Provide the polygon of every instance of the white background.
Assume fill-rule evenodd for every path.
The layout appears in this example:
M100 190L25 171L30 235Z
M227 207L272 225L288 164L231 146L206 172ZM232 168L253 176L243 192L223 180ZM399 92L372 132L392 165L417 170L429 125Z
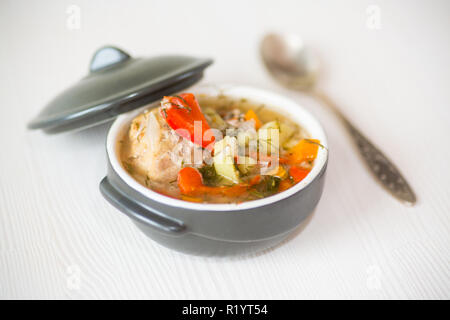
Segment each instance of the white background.
M0 1L0 143L0 298L356 298L450 298L450 169L449 135L450 131L450 30L448 1L184 1ZM323 197L309 225L300 233L276 249L252 257L219 259L187 256L166 249L148 239L122 214L109 205L100 195L97 185L106 172L104 143L107 125L81 132L51 136L26 130L26 123L55 95L85 75L92 53L104 44L114 44L137 56L176 53L213 57L216 62L206 72L204 82L245 84L279 92L298 101L319 118L328 132L331 155ZM271 30L295 32L302 35L321 57L324 69L321 86L333 96L342 109L401 169L417 193L419 202L410 209L396 201L374 182L356 155L348 137L333 115L313 100L299 93L285 91L268 78L257 53L258 41L264 33ZM367 7L373 4L380 8L381 28L376 30L367 27ZM72 3L81 9L81 29L73 29L66 10Z

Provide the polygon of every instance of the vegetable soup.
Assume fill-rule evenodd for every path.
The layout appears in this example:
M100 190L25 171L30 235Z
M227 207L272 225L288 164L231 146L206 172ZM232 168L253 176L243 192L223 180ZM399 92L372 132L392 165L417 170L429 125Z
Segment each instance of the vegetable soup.
M305 130L285 116L272 110L267 106L243 99L235 99L223 96L194 95L190 93L184 93L179 95L164 97L157 108L147 110L133 119L128 130L119 142L119 152L123 167L140 183L157 192L175 198L198 203L237 203L264 198L283 191L293 186L305 178L310 171L317 155L320 142L309 135Z

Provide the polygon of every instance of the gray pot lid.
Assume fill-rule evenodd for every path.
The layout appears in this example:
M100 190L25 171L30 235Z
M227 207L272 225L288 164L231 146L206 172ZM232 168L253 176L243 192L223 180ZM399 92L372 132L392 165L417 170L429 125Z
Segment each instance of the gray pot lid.
M71 87L67 89L50 101L45 107L27 126L31 129L42 129L48 133L56 133L93 126L110 120L121 114L159 100L162 96L171 94L191 86L202 78L204 69L212 63L212 59L202 59L185 56L160 56L145 58L133 58L125 52L115 47L103 47L96 52L91 61L89 74Z

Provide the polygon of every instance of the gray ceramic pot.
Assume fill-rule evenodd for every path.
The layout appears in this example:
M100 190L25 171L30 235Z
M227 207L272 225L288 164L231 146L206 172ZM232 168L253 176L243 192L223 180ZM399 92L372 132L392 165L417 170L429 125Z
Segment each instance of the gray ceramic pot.
M322 193L328 156L328 150L320 148L312 170L305 179L290 189L270 197L239 204L198 204L170 198L155 192L145 187L132 178L122 166L117 153L118 141L128 128L132 119L143 110L142 108L118 117L111 127L107 137L108 175L101 181L100 188L103 195L111 204L131 218L141 231L157 242L167 247L189 254L214 256L239 255L256 252L275 246L292 233L310 216L318 203ZM241 86L210 86L189 89L189 92L212 95L222 94L237 98L244 98L261 103L289 117L298 123L310 133L312 138L319 139L327 149L327 141L324 131L316 119L295 102L267 91Z

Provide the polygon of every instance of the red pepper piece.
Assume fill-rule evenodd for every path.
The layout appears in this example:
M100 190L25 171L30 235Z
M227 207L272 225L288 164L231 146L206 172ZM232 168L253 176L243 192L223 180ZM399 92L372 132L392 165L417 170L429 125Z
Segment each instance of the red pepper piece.
M172 129L177 130L177 133L189 140L205 148L209 145L214 142L214 136L212 135L205 139L205 132L211 129L207 122L195 97L192 93L184 93L174 96L165 96L162 101L160 110L161 114ZM199 124L196 133L194 129L196 120Z

